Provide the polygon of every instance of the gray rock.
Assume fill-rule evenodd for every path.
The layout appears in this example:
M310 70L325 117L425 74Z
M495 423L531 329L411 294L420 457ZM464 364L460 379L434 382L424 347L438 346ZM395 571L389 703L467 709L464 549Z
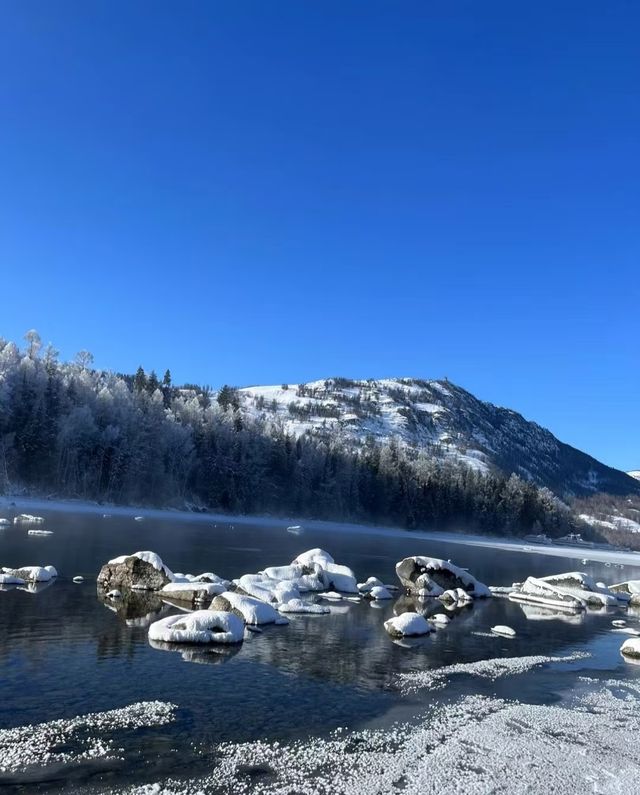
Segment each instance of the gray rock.
M128 556L120 562L107 563L101 569L97 579L98 589L105 591L122 588L129 589L133 588L154 591L158 591L171 581L164 570L159 570L150 563L135 556Z

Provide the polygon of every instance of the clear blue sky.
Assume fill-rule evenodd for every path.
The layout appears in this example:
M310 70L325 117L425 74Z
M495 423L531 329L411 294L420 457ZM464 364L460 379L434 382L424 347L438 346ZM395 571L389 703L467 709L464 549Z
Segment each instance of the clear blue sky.
M290 383L331 375L448 377L485 399L517 409L569 442L622 469L640 467L640 155L640 3L613 0L533 2L373 2L280 0L173 2L2 0L0 34L0 334L17 340L33 326L66 357L88 348L100 367L122 370L171 368L176 380L211 384Z

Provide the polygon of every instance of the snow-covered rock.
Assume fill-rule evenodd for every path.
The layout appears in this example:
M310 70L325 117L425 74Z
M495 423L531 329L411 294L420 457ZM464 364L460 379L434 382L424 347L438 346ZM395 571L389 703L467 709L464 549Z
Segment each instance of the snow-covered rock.
M128 555L122 555L111 560L102 567L97 579L98 586L104 590L115 588L134 588L155 591L159 591L167 584L175 581L175 576L156 553L149 551L141 551Z
M640 606L640 580L631 580L615 584L609 587L610 591L616 594L618 598L624 598L633 606Z
M287 622L273 606L259 599L234 592L227 591L222 594L215 596L210 606L212 610L232 612L242 618L246 624L254 625L273 624L286 624Z
M364 594L369 592L375 587L384 587L384 583L376 577L369 577L365 582L357 584L358 590Z
M171 582L164 586L159 592L161 596L166 595L177 601L184 601L189 603L204 602L210 601L213 597L226 591L225 585L218 583L209 583L193 581L194 582Z
M491 593L488 587L480 582L467 571L446 560L421 556L413 556L404 559L396 564L396 573L403 586L410 592L427 591L429 595L437 597L442 595L444 591L461 589L472 597L490 597Z
M45 521L43 517L27 514L19 514L13 519L14 524L19 524L23 523L27 524L38 523L42 523Z
M0 571L2 573L27 582L40 582L38 583L48 582L58 576L57 570L51 565L43 567L39 566L25 566L13 569L8 568L4 568Z
M80 575L76 575L78 576L74 576L72 581L75 583L81 583L84 581L84 577Z
M513 637L517 634L512 628L505 625L496 625L491 628L491 631L495 634L508 637Z
M640 659L640 638L630 638L623 643L621 647L620 652L625 656L635 659Z
M0 517L0 527L5 527L10 525L11 524L9 520L5 518Z
M153 623L149 628L148 635L150 640L174 643L219 643L228 644L242 642L244 635L244 622L236 615L227 611L201 610L190 613L170 616Z
M511 593L509 599L520 602L529 602L577 610L581 610L588 606L593 607L614 607L626 599L624 595L615 593L612 589L594 580L591 576L581 572L568 572L541 578L528 578L521 588Z
M450 623L450 618L444 614L438 613L428 617L428 620L433 623L444 626Z
M417 636L429 634L432 630L431 626L428 622L422 615L415 613L404 613L399 616L393 617L384 622L384 627L388 634L395 638L399 638L407 636Z
M281 613L292 614L328 614L331 612L330 608L321 605L309 603L299 599L293 599L278 606L278 611Z
M365 598L373 600L388 600L393 598L393 596L385 586L381 585L379 586L375 586L365 594Z
M48 530L36 529L31 529L29 530L28 531L28 535L33 536L46 536L53 535L53 531Z
M294 564L298 563L304 566L313 567L313 564L317 564L324 569L330 564L334 564L335 561L331 555L325 551L319 548L313 548L297 556L293 562Z

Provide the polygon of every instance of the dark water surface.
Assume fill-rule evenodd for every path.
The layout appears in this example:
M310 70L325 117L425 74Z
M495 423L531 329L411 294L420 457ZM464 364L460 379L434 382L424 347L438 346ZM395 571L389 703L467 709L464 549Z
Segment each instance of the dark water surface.
M359 581L373 575L393 584L395 562L408 555L421 554L451 559L491 586L569 570L585 570L607 583L640 577L640 567L606 565L543 555L453 544L400 534L374 535L307 527L300 536L286 532L286 523L216 521L210 517L179 514L146 515L143 521L134 521L134 511L103 518L101 513L69 509L8 507L5 500L0 515L10 519L24 509L44 516L53 536L29 536L25 526L0 527L0 566L55 565L60 575L55 582L34 594L13 588L0 593L0 728L39 723L156 699L178 705L176 722L139 733L127 743L127 782L142 776L150 764L162 774L193 773L199 762L191 756L194 744L274 738L285 740L328 732L338 727L358 727L394 718L423 698L442 697L428 694L402 699L394 685L396 674L497 657L528 655L564 655L587 650L592 656L567 670L548 667L526 675L494 682L462 677L447 689L447 698L461 692L486 692L538 702L552 702L582 674L598 671L617 676L637 676L640 669L625 665L618 653L625 636L611 632L611 619L628 616L622 611L590 612L581 617L544 619L504 599L482 600L456 613L448 627L405 647L390 641L382 622L404 606L395 600L381 607L343 602L333 605L331 616L290 616L289 627L267 627L235 649L157 649L148 644L148 623L176 609L151 597L115 612L97 599L95 579L102 564L116 555L147 549L157 552L174 572L212 571L229 579L276 564L286 564L305 549L320 546L355 571ZM61 779L5 777L0 783L20 788L76 786L89 787L94 776L115 786L123 772L117 762L105 766L64 771ZM513 640L482 635L498 623L512 626L518 634ZM86 577L82 585L71 582L75 574Z

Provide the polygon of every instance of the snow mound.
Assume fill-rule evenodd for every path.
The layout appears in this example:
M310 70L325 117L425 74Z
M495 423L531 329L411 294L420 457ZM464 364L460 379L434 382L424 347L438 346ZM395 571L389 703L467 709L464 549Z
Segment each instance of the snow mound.
M388 600L393 598L393 596L385 586L374 586L371 590L366 593L366 597L373 600Z
M404 613L399 616L394 617L385 621L384 626L385 630L393 637L417 636L429 634L433 629L423 616L415 613Z
M200 610L188 614L172 615L155 622L149 627L148 636L150 640L177 643L238 643L243 640L244 632L244 624L242 620L232 613L213 610Z

